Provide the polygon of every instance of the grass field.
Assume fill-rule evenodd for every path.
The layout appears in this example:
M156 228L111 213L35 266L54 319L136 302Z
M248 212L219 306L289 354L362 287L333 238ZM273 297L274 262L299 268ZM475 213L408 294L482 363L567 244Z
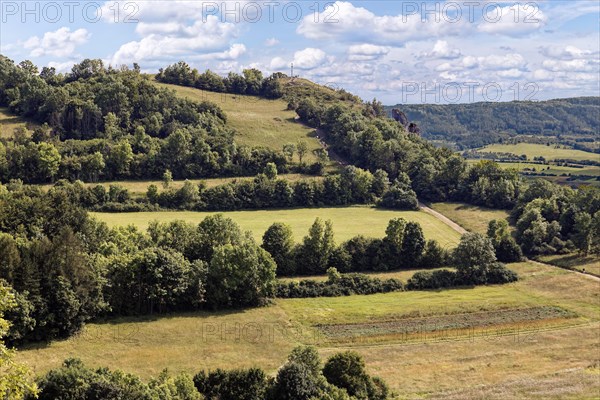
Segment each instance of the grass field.
M458 242L461 236L451 228L430 215L419 211L399 211L383 210L365 206L353 207L317 208L223 212L219 213L235 220L245 230L252 231L256 239L260 240L263 234L270 225L275 222L285 222L292 227L295 239L299 242L306 234L317 216L325 220L330 219L333 223L335 239L339 243L359 234L379 238L385 236L385 230L390 219L400 217L420 223L426 238L438 240L441 245L454 247ZM170 211L162 212L106 213L90 213L111 226L132 224L143 230L147 228L149 222L155 220L162 222L177 220L183 220L197 224L207 216L215 213L210 212Z
M161 180L128 180L126 181L116 181L92 183L85 183L84 186L95 186L99 184L107 188L112 184L116 184L124 187L128 190L130 194L136 196L145 195L149 185L153 184L157 186L160 193L164 190ZM199 179L190 179L189 181L195 184L199 184L200 182L204 182L207 188L213 187L227 183L237 181L254 179L256 177L250 176L252 177L233 177L221 178ZM290 182L296 182L300 180L319 180L323 179L322 177L309 175L297 174L278 174L279 178L288 180ZM170 188L177 189L183 186L185 180L176 180L171 183ZM54 184L46 184L42 185L45 189L49 189Z
M10 113L9 109L4 107L0 107L0 138L8 138L12 137L14 130L19 127L27 127L32 128L34 124L27 122L21 118Z
M586 166L582 168L552 165L547 165L531 163L505 162L500 162L499 166L504 169L513 168L521 171L528 170L525 172L535 172L537 173L563 175L561 174L579 175L600 176L600 167L592 166ZM477 162L477 160L468 160L470 161Z
M600 161L600 155L598 154L571 149L561 147L556 149L554 145L547 146L541 144L521 143L516 144L494 144L486 146L477 150L483 152L488 152L511 153L517 155L525 154L529 160L537 156L542 156L547 160L561 159L584 160L589 160Z
M447 217L469 231L486 234L489 221L496 219L508 219L509 215L509 212L505 210L498 210L461 203L443 202L445 203L434 203L429 206L435 210Z
M315 161L314 150L321 148L319 141L314 135L315 130L302 124L295 120L296 116L295 111L287 110L287 103L283 100L268 100L254 96L209 92L198 89L168 84L155 83L159 86L175 90L178 95L197 101L210 101L219 105L227 115L228 120L227 124L238 132L235 138L238 143L254 146L264 146L277 150L281 150L283 145L289 143L296 143L300 138L308 143L309 151L304 160Z
M273 305L263 308L215 313L202 312L136 319L121 319L103 323L89 324L80 335L71 339L22 349L17 356L40 373L57 366L67 357L76 356L91 366L110 366L139 374L145 378L157 375L165 366L172 372L186 371L193 374L201 369L259 366L274 374L292 347L300 343L316 345L324 358L340 350L353 349L365 358L368 371L385 379L402 398L504 399L517 398L555 399L570 398L597 398L600 388L600 340L600 294L598 281L573 272L533 263L510 264L522 279L514 284L438 291L404 292L351 297L277 300ZM408 336L402 326L420 327L419 323L427 323L427 331L412 331ZM346 328L352 334L330 335Z
M540 256L538 259L543 262L561 267L578 271L583 271L585 268L585 272L600 277L600 256L596 255L591 255L587 256L574 253L573 254Z

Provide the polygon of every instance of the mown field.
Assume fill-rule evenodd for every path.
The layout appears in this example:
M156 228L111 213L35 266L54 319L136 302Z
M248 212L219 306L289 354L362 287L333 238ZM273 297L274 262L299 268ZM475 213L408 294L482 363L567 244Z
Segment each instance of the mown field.
M590 255L586 256L582 254L564 254L562 255L547 255L538 257L539 260L543 262L561 267L591 274L600 277L600 256L596 255Z
M510 264L522 279L514 284L438 291L405 292L336 298L292 299L278 300L268 307L215 313L203 312L154 317L122 319L88 325L81 334L71 339L23 349L18 354L19 359L28 363L38 374L59 365L64 358L76 356L91 366L110 366L139 374L145 378L155 376L165 367L174 372L186 371L193 374L201 369L259 366L274 374L292 347L300 343L316 345L323 357L344 349L355 349L365 358L368 371L385 379L402 398L508 399L513 398L553 399L574 398L597 398L600 388L600 344L598 337L600 326L599 281L573 272L533 263Z
M287 103L283 100L269 100L253 96L211 92L193 88L155 82L159 86L175 90L178 95L196 101L210 101L219 105L226 114L228 119L227 124L239 132L235 137L236 142L252 146L264 146L277 150L281 150L283 145L289 143L296 143L299 139L307 141L309 151L305 158L306 161L316 161L313 151L322 147L314 134L315 130L296 121L296 113L287 109Z
M531 163L507 162L501 162L497 164L502 168L505 169L513 168L522 171L544 174L553 174L560 175L564 174L571 175L579 175L600 176L600 167L592 166L585 166L580 168L554 165L547 165ZM474 163L478 160L468 160Z
M430 207L458 224L468 231L486 234L489 221L496 219L508 219L509 215L509 211L493 209L463 203L443 202L445 203L432 203Z
M537 156L537 157L542 156L548 161L556 159L589 160L600 161L600 156L599 154L566 148L560 144L558 149L556 145L552 144L548 146L540 144L524 143L519 143L517 144L494 144L478 149L478 151L483 152L511 153L517 155L526 155L528 159L532 159Z
M336 241L339 243L360 234L369 237L379 238L385 236L385 230L390 219L400 217L420 223L426 238L438 240L441 245L453 247L459 242L460 235L447 225L430 215L419 211L401 211L383 210L365 206L313 208L247 211L217 212L170 211L156 212L109 213L90 213L110 226L132 224L145 231L150 221L156 220L162 222L166 222L174 220L182 220L196 224L202 221L206 216L219 213L231 218L239 224L242 229L251 231L256 239L260 240L263 234L270 225L275 222L283 222L288 224L292 227L295 239L299 241L306 235L315 218L319 217L325 220L332 220Z

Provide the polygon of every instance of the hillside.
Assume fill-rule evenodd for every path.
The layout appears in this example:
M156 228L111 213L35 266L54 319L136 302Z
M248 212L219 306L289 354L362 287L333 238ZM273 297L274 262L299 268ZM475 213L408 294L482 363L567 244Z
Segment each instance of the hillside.
M297 121L295 111L287 109L287 102L281 98L272 100L263 98L257 96L212 92L194 88L156 82L159 87L175 90L177 96L200 102L209 101L218 105L227 116L227 124L236 131L234 139L239 144L251 146L264 146L279 152L286 143L295 143L299 140L305 140L308 145L307 161L316 161L314 151L322 147L317 138L313 129Z
M391 109L397 108L404 112L410 121L418 123L425 138L452 143L459 149L479 147L517 136L540 136L529 139L543 143L551 138L565 144L597 148L591 144L597 137L600 124L600 97L580 97L536 102L525 101L461 104L406 104L386 107L386 111L391 115Z

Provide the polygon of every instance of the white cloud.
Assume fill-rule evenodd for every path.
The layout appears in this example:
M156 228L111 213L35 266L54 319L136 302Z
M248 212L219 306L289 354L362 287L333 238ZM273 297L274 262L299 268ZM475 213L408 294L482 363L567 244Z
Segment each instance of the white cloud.
M47 66L51 68L55 68L57 73L63 73L70 72L74 64L74 62L66 61L68 62L58 62L50 61Z
M499 34L509 36L519 36L537 31L546 25L547 17L536 3L517 3L513 5L502 7L498 5L494 7L490 7L484 8L484 18L477 27L479 31L492 34Z
M269 47L275 46L281 42L275 38L270 38L265 41L265 45Z
M474 68L478 67L485 70L505 70L517 68L521 69L526 66L526 62L522 55L515 53L501 56L496 55L473 57L475 56L467 56L462 59L462 66L465 68Z
M227 58L238 57L246 51L244 45L229 45L230 41L236 37L238 32L235 24L220 22L217 16L209 16L205 22L197 21L190 25L176 23L138 24L138 33L147 34L141 40L125 43L113 54L111 63L115 65L129 64L146 60L153 61L171 59L178 57L194 57L209 54L225 52L229 49L229 53L222 56Z
M280 70L287 67L288 66L288 62L284 59L281 57L276 57L271 60L270 65L270 69L271 71L275 71Z
M565 61L563 60L543 60L542 66L547 70L557 72L561 71L574 72L588 72L597 71L600 64L597 60L574 59Z
M63 27L55 31L45 33L41 39L37 36L31 37L24 42L23 46L30 51L30 57L39 57L47 55L58 57L66 57L73 54L77 46L81 45L87 42L91 36L86 29L81 28L71 32L70 28Z
M294 53L294 60L293 58L294 67L302 69L313 69L317 67L322 65L327 62L328 58L325 52L320 49L314 48L305 48L304 50L298 51Z
M453 59L457 58L461 56L461 52L457 49L452 46L446 41L442 40L438 40L434 45L433 49L429 52L422 53L421 56L423 58L448 59Z
M434 36L463 34L468 28L463 18L456 23L448 22L448 18L439 18L430 15L423 21L421 15L415 14L411 15L379 16L363 7L357 7L348 2L338 1L332 4L333 10L326 10L317 16L311 15L303 18L296 31L307 38L317 40L336 40L348 42L358 42L400 46L411 40L423 40Z
M364 61L375 60L382 57L386 55L390 52L390 48L385 46L380 46L369 44L361 44L359 45L353 45L349 47L348 52L348 59L352 61Z
M565 47L553 46L544 46L540 48L540 54L546 57L555 59L566 60L570 60L582 58L597 57L599 52L593 52L589 50L584 50L574 46L570 45Z

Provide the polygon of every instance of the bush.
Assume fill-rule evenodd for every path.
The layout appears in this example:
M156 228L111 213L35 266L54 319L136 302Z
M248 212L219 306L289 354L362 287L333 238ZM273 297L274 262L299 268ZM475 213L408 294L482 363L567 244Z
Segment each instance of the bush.
M227 371L219 369L207 373L202 371L195 375L193 379L196 389L205 396L206 399L225 399L248 400L263 400L269 385L269 379L263 370L258 368L251 368L247 369L236 369Z
M284 298L332 297L355 295L362 295L380 293L385 293L404 290L402 282L396 279L391 279L383 280L376 278L372 278L367 275L358 273L344 274L340 274L335 271L335 277L333 280L334 273L332 272L328 281L322 282L311 280L303 280L298 282L278 283L275 297ZM335 268L330 268L330 270L335 270Z

